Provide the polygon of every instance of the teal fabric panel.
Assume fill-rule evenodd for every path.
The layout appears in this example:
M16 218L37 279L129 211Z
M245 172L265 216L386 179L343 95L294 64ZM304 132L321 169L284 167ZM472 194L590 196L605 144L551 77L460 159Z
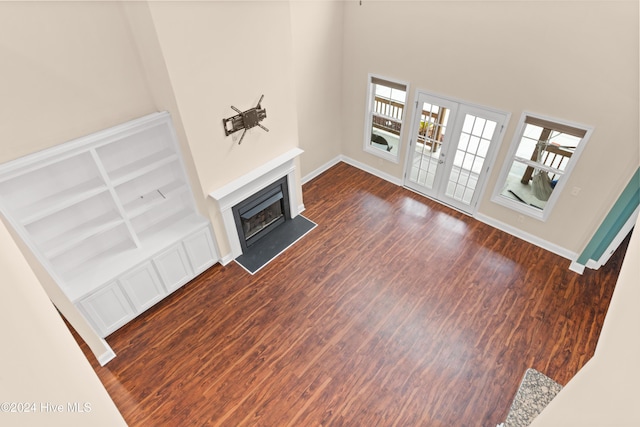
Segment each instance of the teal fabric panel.
M636 208L640 203L640 167L631 179L609 213L604 220L576 262L582 265L586 265L589 260L598 260L609 246L615 237L620 231Z

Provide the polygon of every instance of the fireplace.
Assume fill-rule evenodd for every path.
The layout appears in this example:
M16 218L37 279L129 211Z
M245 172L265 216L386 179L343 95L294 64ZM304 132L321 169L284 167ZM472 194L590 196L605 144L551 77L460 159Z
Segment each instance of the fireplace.
M287 194L286 201L289 206L284 208L285 221L283 225L294 223L296 219L304 209L301 197L299 178L296 172L296 158L304 152L298 148L294 148L278 156L210 193L208 194L215 202L222 221L224 235L219 235L221 252L221 264L225 265L241 256L246 252L246 247L241 246L237 224L233 208L248 200L274 183L286 177L286 184L282 194ZM259 242L265 242L273 240L260 237ZM286 228L279 224L274 230L279 230ZM253 244L253 249L260 245ZM270 232L267 234L279 234Z
M252 275L313 229L317 225L299 214L305 209L302 203L299 181L296 171L295 160L303 151L297 147L282 154L208 194L217 203L222 219L230 251L220 259L222 265L234 260Z
M257 242L265 237L283 223L291 219L290 214L287 175L272 184L264 188L236 205L232 207L233 214L238 235L243 252L244 252Z

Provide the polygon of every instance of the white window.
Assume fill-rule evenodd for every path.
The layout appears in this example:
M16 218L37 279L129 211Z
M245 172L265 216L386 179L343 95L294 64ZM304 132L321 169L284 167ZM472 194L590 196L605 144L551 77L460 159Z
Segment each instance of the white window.
M570 172L573 168L591 133L592 128L555 119L551 119L528 113L523 113L510 150L508 159L505 163L492 200L525 214L543 220L547 219L566 182Z
M401 82L375 76L369 74L368 81L368 91L365 124L365 134L364 149L368 152L393 162L397 163L402 140L402 134L407 96L408 84Z

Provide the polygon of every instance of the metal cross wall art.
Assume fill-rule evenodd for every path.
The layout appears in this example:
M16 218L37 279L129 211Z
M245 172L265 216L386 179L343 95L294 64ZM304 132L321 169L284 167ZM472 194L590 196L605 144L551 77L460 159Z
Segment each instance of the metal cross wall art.
M256 126L257 126L268 132L269 130L264 126L259 123L261 121L266 118L266 109L261 108L261 102L265 95L262 95L256 106L243 112L233 106L230 107L239 114L223 120L223 124L225 132L225 137L240 130L244 130L238 143L241 144L247 130Z

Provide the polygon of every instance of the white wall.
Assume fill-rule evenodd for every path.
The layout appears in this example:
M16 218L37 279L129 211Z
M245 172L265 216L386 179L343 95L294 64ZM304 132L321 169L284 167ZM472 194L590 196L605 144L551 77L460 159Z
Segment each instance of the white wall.
M137 54L119 4L107 2L0 2L0 57L2 61L0 85L0 142L0 162L4 162L156 111Z
M207 194L236 179L293 148L298 146L298 125L292 55L291 17L289 2L273 1L213 2L149 2L148 7L166 67L200 184L200 194L204 200ZM262 107L267 109L267 118L261 123L269 129L267 133L257 127L248 131L242 143L238 144L241 132L225 138L222 120L236 114L231 105L243 111L255 106L263 94ZM221 255L229 252L222 221L212 200L207 200L210 215ZM302 200L301 189L297 199Z
M30 403L29 412L8 412L3 409L0 413L0 424L7 426L61 426L84 425L111 427L126 425L118 410L41 286L38 280L17 247L4 224L0 221L0 322L3 326L2 335L2 372L0 376L0 403ZM88 412L72 413L67 405L77 403ZM62 405L62 412L52 413L46 404Z
M303 176L312 175L341 154L343 116L342 111L342 53L344 1L292 1L291 5L294 73L296 85L295 90L299 128L299 145L305 152L300 161Z
M580 253L640 163L638 145L638 1L601 2L583 1L557 2L522 1L455 1L362 1L345 3L343 103L344 123L343 154L398 178L403 174L405 151L400 154L401 164L383 162L362 150L367 72L411 82L410 105L416 88L510 112L512 116L494 168L490 173L485 194L479 205L479 213L572 253ZM526 217L522 223L518 222L518 214L489 200L521 113L526 110L595 127L593 135L565 188L581 187L579 196L562 196L546 223Z

